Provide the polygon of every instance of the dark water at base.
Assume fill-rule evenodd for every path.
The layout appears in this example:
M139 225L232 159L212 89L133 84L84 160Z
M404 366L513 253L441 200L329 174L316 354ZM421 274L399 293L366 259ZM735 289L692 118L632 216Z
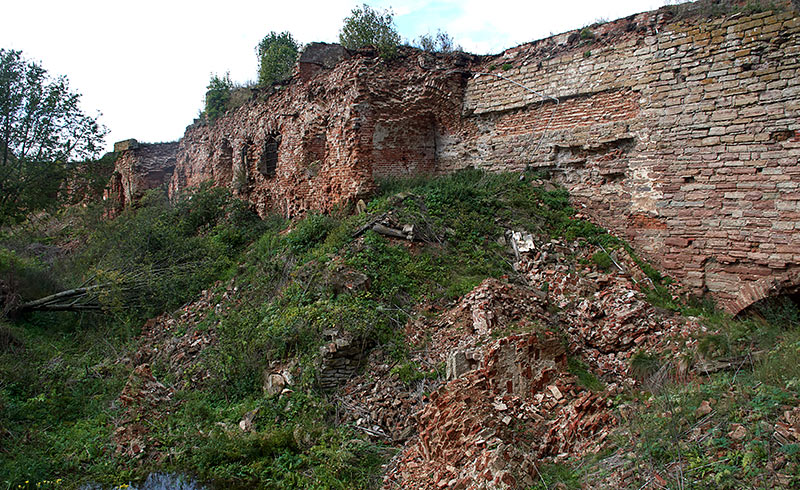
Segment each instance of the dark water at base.
M98 485L84 485L80 490L115 490L119 489L124 490L211 490L210 488L197 482L192 478L178 474L152 473L142 482L131 483L127 486L121 485L106 487Z

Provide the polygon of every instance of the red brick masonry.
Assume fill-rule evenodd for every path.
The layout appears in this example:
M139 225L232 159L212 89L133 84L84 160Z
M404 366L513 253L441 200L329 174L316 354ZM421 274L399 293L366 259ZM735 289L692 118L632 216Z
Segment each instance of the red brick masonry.
M123 150L114 193L126 201L139 190L168 180L172 195L210 179L252 201L262 215L274 208L291 217L310 209L326 211L371 192L376 178L427 173L444 173L470 166L495 171L516 171L530 166L545 170L569 189L583 213L629 240L635 248L696 293L709 292L735 312L777 289L763 284L795 288L800 266L800 18L792 9L715 19L672 22L670 10L665 8L589 28L594 36L569 32L510 49L498 56L480 57L463 54L430 54L403 47L397 60L383 61L370 51L348 52L335 45L314 44L303 54L290 82L254 94L251 101L210 125L192 124L178 143L173 167L156 176L152 159L142 147ZM558 106L494 75L475 75L491 71L559 100ZM133 178L144 168L148 178Z

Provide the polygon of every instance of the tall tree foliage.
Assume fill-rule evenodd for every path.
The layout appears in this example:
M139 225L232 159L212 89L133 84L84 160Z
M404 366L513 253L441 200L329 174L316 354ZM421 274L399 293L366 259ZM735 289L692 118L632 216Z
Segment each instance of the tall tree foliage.
M344 19L344 24L339 35L340 42L345 48L356 49L368 46L375 46L383 58L392 58L396 53L400 40L400 36L395 27L393 20L393 14L390 10L376 11L364 3L361 7L356 7L351 11L351 15Z
M259 83L262 85L269 85L274 82L283 80L289 77L297 57L300 46L288 31L278 34L273 31L264 37L256 47L259 61Z
M79 107L81 95L70 90L66 76L51 77L45 69L36 63L23 59L21 51L0 49L0 224L12 223L28 212L40 209L53 200L66 175L65 166L67 162L83 160L96 156L101 150L107 130L93 117L84 114Z

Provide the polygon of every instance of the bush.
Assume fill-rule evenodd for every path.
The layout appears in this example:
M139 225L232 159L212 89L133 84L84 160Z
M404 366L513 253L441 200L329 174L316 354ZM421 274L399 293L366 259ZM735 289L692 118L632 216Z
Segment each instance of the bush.
M290 76L299 51L299 45L288 31L278 34L273 31L266 35L256 47L259 61L259 84L265 86L286 79Z
M377 12L364 3L363 7L355 7L351 12L351 16L345 18L344 23L339 35L340 42L346 49L357 49L369 46L375 46L383 58L391 58L395 56L401 38L394 25L392 12L388 10Z
M452 37L448 34L438 29L436 35L426 34L421 36L415 41L414 45L423 50L429 52L441 52L446 53L456 51L462 51L461 46L455 46Z
M312 213L305 219L298 222L293 230L288 234L286 239L290 249L294 254L300 256L317 244L324 241L329 231L333 228L334 224L333 220L329 216Z
M611 256L607 253L603 251L597 251L592 256L592 260L601 270L607 271L611 269L613 262Z
M208 85L205 100L205 106L204 115L209 121L213 122L224 114L228 108L228 103L231 97L231 93L233 89L233 83L231 82L229 73L226 73L223 77L213 74Z
M131 309L138 317L143 318L177 307L214 281L221 278L226 271L235 264L236 254L260 231L261 223L257 216L242 203L232 198L226 189L205 187L172 206L161 192L151 191L142 198L138 209L130 209L114 220L102 223L89 239L88 247L76 258L74 268L75 282L83 282L85 278L94 276L97 283L115 285L99 300L109 309Z
M51 268L36 260L24 257L4 247L0 247L0 315L9 312L21 302L28 301L50 294L60 289L60 285Z

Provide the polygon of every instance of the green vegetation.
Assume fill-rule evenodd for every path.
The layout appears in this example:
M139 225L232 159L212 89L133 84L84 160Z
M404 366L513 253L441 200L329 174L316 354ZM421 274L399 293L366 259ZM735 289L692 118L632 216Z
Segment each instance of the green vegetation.
M547 191L513 174L494 175L472 170L443 177L382 182L379 195L368 204L369 213L356 216L311 214L291 225L277 216L261 221L223 190L204 188L172 205L155 191L113 221L92 222L60 237L39 236L38 241L72 240L78 232L84 244L63 267L53 268L24 254L13 236L6 239L0 270L18 276L14 288L26 299L80 283L93 276L114 284L100 299L104 314L30 313L2 325L0 337L0 439L5 452L0 457L0 473L8 483L62 479L67 489L88 480L111 484L125 483L155 469L180 471L232 485L274 488L372 488L381 463L393 454L388 447L363 440L347 426L336 426L334 406L317 388L319 351L325 330L335 328L350 334L366 349L378 345L397 362L392 372L408 385L442 376L442 366L421 366L409 361L401 332L409 313L418 302L446 303L470 290L486 277L513 273L499 239L509 227L608 243L603 230L578 223L563 190ZM116 361L138 349L137 333L145 319L189 301L202 289L210 289L221 299L232 279L239 291L226 308L202 311L197 324L178 327L174 335L213 331L216 338L196 362L181 370L157 359L151 368L160 382L175 389L174 401L161 408L159 417L148 417L149 431L158 443L151 448L159 457L147 458L147 465L116 451L111 437L123 412L117 401L132 366ZM360 239L352 235L370 217L390 210L399 222L413 224L420 241L410 247L369 231ZM299 370L289 397L269 397L262 392L263 375L270 362L285 362L297 358ZM352 290L339 288L341 274L364 274L365 286ZM243 415L257 409L251 433L237 428ZM200 371L210 375L200 383L191 380ZM136 277L136 291L124 286Z
M536 174L491 174L468 170L442 177L384 181L364 214L310 214L292 224L276 216L261 220L222 189L205 188L172 204L155 191L115 220L103 222L69 216L73 231L46 236L34 230L1 239L0 278L25 300L98 277L114 285L100 298L104 314L30 313L0 323L0 470L7 484L62 479L62 487L73 488L89 480L107 484L128 483L154 470L183 472L230 487L299 488L375 488L381 467L395 451L340 423L331 397L319 389L320 351L331 328L347 334L365 351L379 346L391 363L391 374L411 388L441 378L444 368L412 361L401 331L417 304L447 305L486 278L514 274L500 239L510 228L604 247L590 258L598 267L614 268L612 258L628 246L596 226L575 217L564 189L549 190L535 184ZM800 376L800 314L792 302L765 303L752 318L732 320L705 304L686 304L670 295L674 309L700 315L707 328L686 350L666 356L642 350L631 359L631 369L649 391L630 391L616 400L623 421L611 448L638 454L637 472L655 471L679 486L670 468L683 463L686 488L737 488L735 482L762 487L772 481L765 465L779 453L790 471L797 472L799 451L791 444L779 444L766 428L796 402ZM117 360L131 357L144 345L162 350L167 344L136 337L145 319L179 307L209 289L211 306L179 310L172 334L176 339L209 333L215 339L191 362L181 366L155 356L151 369L158 380L173 390L173 398L145 416L150 438L144 460L118 451L112 437L125 413L118 399L134 365ZM541 488L579 488L581 483L602 474L603 457L539 466ZM371 218L389 212L396 223L413 225L417 242L391 240L372 231L353 237ZM61 266L52 267L46 256L31 256L21 244L35 240L54 244L79 239L82 244ZM290 395L267 395L261 388L273 363L295 366ZM599 393L607 387L576 354L568 357L568 368L582 386ZM701 369L690 382L676 375L683 359L691 366L724 366L706 376ZM647 268L654 287L668 292L665 278ZM697 411L703 401L713 401L710 416ZM341 287L351 277L363 278L352 288ZM253 425L245 432L238 425L247 416ZM136 291L123 287L136 277Z
M605 384L596 376L590 371L588 366L580 358L574 357L569 357L567 366L569 372L578 378L578 383L582 386L592 391L598 392L603 390L605 388Z
M215 121L225 113L228 109L228 105L231 98L231 93L234 87L229 74L227 73L222 77L213 73L207 87L205 99L205 108L202 115L211 122Z
M591 258L593 263L601 269L606 271L610 270L613 266L613 261L610 255L606 252L602 251L598 251L593 254Z
M528 490L547 490L557 488L563 490L577 490L582 488L581 482L582 480L581 475L565 464L552 464L548 465L543 465L537 468L539 478L541 481Z
M256 47L259 61L259 75L258 80L260 85L265 86L287 79L291 74L292 69L297 58L300 46L288 31L278 34L272 30L268 35L263 38Z
M794 488L800 483L800 445L776 431L780 424L792 424L783 417L798 406L800 385L800 307L786 298L767 302L746 318L733 319L707 305L681 306L696 314L709 330L696 336L697 347L667 356L641 351L630 359L632 375L643 381L644 389L627 392L617 400L621 427L614 433L612 446L604 454L538 468L542 480L532 488L580 488L586 483L602 486L611 469L639 476L634 489L658 475L661 487L696 489ZM569 369L589 389L603 389L586 382L580 360L569 358ZM697 373L689 378L677 375L683 358Z
M429 33L421 36L414 41L414 46L428 52L440 52L447 53L457 51L462 51L461 46L455 45L451 36L447 33L437 29L437 33L433 35Z
M375 47L383 58L388 59L396 55L400 39L399 35L393 21L393 13L389 10L377 11L365 4L360 7L353 8L350 16L346 17L339 35L339 41L346 49L357 49L369 46Z
M18 223L31 213L57 207L71 168L78 166L89 170L92 165L76 163L96 157L100 153L107 130L97 122L97 117L86 116L80 107L80 94L70 90L67 78L63 76L53 78L36 62L25 60L20 51L0 49L0 160L0 226Z
M670 5L668 8L676 21L694 18L713 18L743 13L747 15L774 10L780 11L787 8L787 3L762 0L753 0L746 2L742 2L730 0L699 0L694 2L685 2L674 5Z
M444 364L427 370L425 369L417 363L412 361L408 361L397 365L391 369L391 375L396 375L400 380L408 385L412 385L423 380L434 380L444 377L445 372L445 368Z

